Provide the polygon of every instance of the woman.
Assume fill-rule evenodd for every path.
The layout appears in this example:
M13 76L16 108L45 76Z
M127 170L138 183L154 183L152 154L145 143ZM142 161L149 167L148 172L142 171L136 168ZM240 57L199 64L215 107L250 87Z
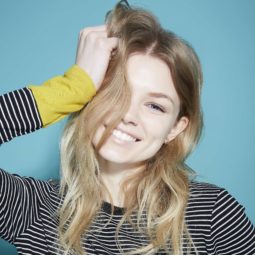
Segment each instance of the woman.
M56 77L39 87L33 86L1 96L1 143L6 142L14 137L51 124L72 112L76 112L71 116L64 133L61 144L61 156L62 172L61 183L37 181L32 178L24 178L1 171L1 184L0 188L2 213L0 217L0 227L1 237L16 245L20 254L94 254L255 254L255 231L238 202L223 189L209 184L197 183L190 180L190 169L185 165L185 160L198 141L202 124L200 105L200 92L202 81L201 69L197 56L188 44L173 33L165 31L151 14L145 11L132 9L125 2L120 2L107 18L107 27L88 28L81 32L76 64L62 77Z

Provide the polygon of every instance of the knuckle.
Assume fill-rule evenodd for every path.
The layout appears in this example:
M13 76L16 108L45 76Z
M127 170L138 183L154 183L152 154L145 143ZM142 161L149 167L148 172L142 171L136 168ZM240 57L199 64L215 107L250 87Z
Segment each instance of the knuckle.
M90 31L88 34L88 38L93 41L96 41L98 37L98 36L97 32L94 31Z
M105 47L105 39L103 38L96 38L96 42L98 47L103 48Z
M80 31L79 36L80 34L80 38L82 36L83 37L87 37L87 36L91 31L92 29L89 27L87 27L81 30Z

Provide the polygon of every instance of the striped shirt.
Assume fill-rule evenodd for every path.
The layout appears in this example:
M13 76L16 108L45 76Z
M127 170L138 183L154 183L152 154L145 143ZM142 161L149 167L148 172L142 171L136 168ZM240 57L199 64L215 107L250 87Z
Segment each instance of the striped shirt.
M58 219L55 213L61 203L59 195L59 184L52 181L42 181L32 178L9 174L0 168L0 237L15 245L19 254L64 254L57 244L57 233ZM245 214L244 209L226 190L211 184L190 182L190 194L186 210L185 219L193 241L199 254L237 255L255 255L255 231L254 227ZM110 219L111 204L104 202L100 211L92 223L89 229L82 239L82 245L88 254L119 254L147 244L147 238L142 234L136 232L128 222L124 223L120 229L118 241L123 250L119 250L115 237L116 229L123 214L124 208L114 207L114 216ZM42 121L33 95L30 89L25 88L0 96L0 144L7 142L18 136L32 132L42 127ZM165 254L162 250L156 254Z

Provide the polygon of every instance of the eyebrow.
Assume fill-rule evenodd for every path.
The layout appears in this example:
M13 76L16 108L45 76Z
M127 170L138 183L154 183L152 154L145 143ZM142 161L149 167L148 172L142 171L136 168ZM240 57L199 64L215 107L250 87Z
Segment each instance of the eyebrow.
M163 98L168 99L174 106L174 102L172 98L166 94L158 92L151 92L147 94L149 95L149 96L157 98Z

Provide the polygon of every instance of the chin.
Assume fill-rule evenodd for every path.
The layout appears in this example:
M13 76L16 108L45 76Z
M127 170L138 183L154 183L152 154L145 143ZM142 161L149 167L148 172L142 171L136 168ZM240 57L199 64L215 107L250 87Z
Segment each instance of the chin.
M99 153L99 155L102 160L114 163L121 164L131 163L129 157L128 159L127 155L122 155L119 153L115 151L104 151L104 149L102 148Z

